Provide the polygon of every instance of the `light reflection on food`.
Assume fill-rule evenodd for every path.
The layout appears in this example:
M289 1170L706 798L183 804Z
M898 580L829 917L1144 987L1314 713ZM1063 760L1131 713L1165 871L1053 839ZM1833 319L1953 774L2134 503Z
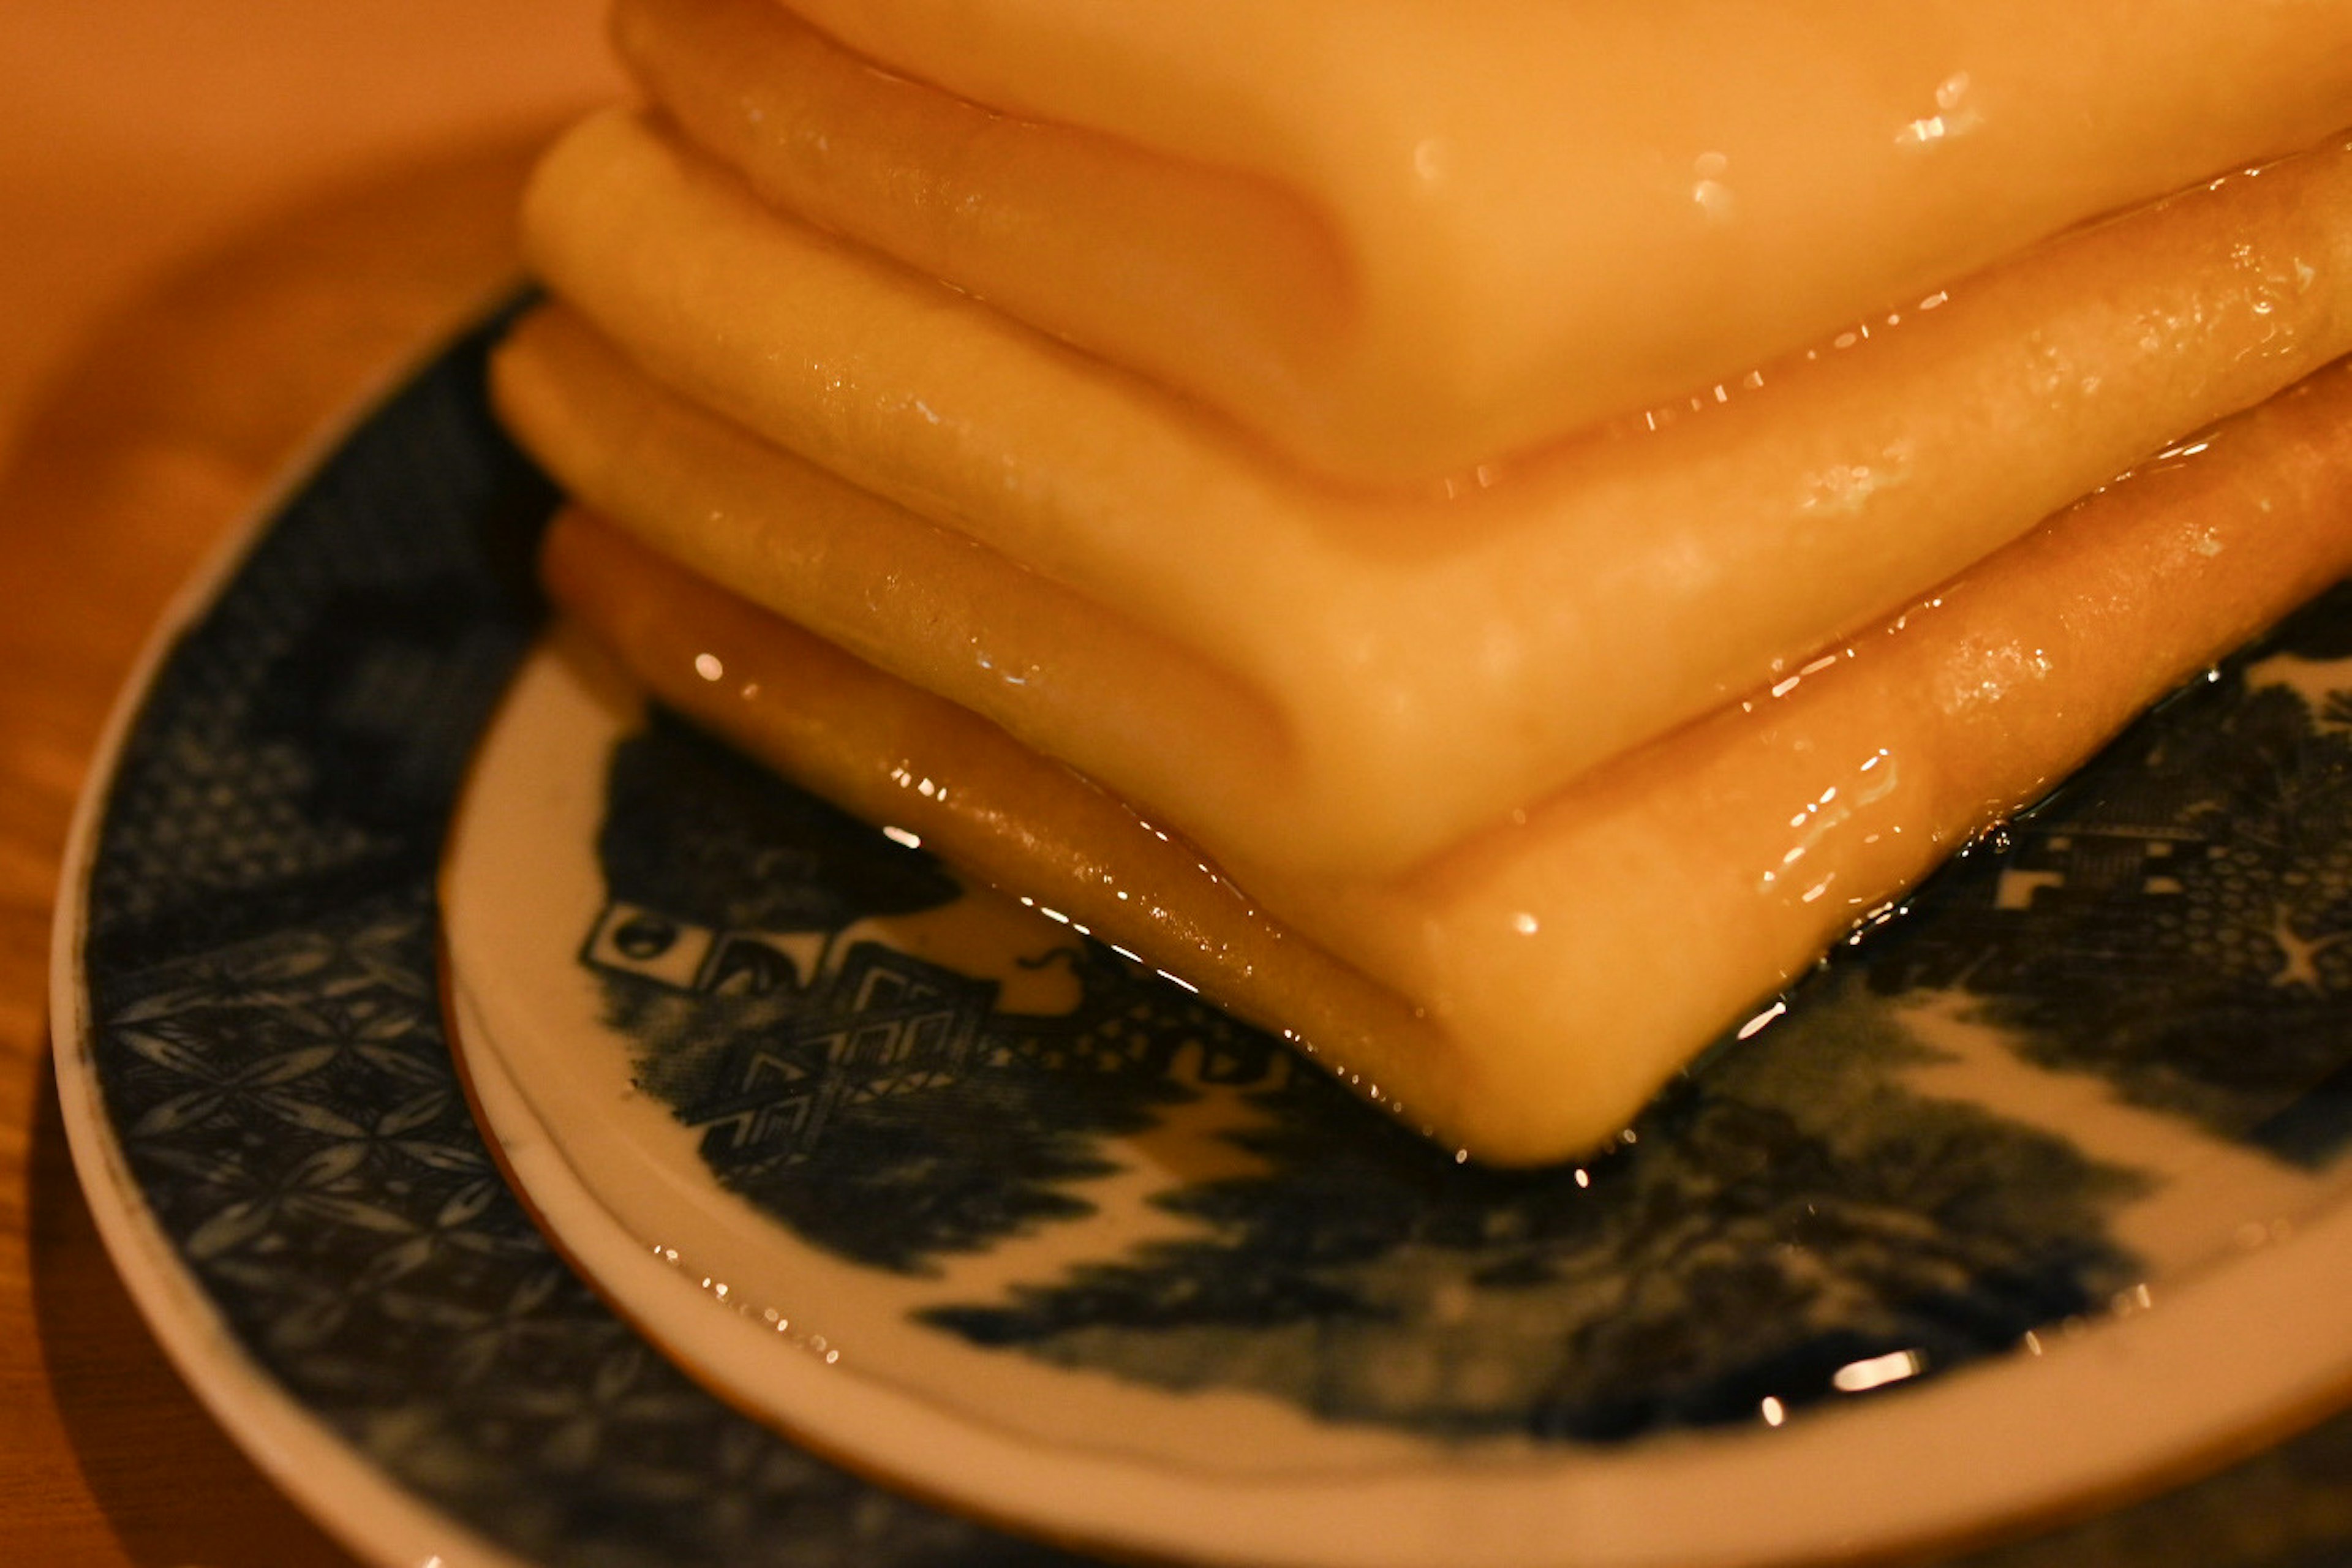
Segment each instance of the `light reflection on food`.
M2352 566L2344 512L2352 321L2352 143L2315 140L2352 112L2352 5L2277 13L2189 5L2164 37L2071 37L2007 5L1820 33L1831 7L1685 6L1633 26L1541 5L1427 6L1133 9L1080 26L1049 0L990 8L763 0L626 0L619 34L657 107L590 121L550 157L526 212L532 257L559 300L520 327L497 371L506 417L587 509L551 546L555 593L668 700L807 784L1300 1042L1415 1122L1499 1161L1561 1158L1607 1137L1672 1072L1983 826L2031 801L2150 700ZM1663 73L1713 93L1654 93Z
M2352 152L2336 146L2080 233L1956 289L1937 310L1767 375L1764 387L1659 426L1588 430L1506 461L1502 481L1455 499L1339 489L1276 462L1223 421L769 212L651 126L623 118L586 125L546 165L529 210L534 258L565 302L509 356L508 414L577 495L667 552L1184 822L1207 843L1255 860L1398 869L1574 773L1790 669L2181 435L2265 396L2352 347L2352 309L2316 279L2352 267ZM2315 274L2290 303L2269 299L2301 265Z

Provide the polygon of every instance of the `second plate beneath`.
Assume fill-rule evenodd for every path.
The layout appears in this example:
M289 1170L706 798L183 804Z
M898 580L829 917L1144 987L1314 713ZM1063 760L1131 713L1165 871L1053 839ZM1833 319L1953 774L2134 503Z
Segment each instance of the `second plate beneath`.
M2320 1080L2344 1068L2341 956L2313 923L2352 879L2352 846L2313 795L2292 800L2294 853L2229 773L2252 737L2320 778L2333 776L2322 652L2347 616L2332 602L2306 614L2275 647L2142 725L2008 843L1947 872L1907 920L1803 986L1784 1016L1677 1084L1602 1159L1530 1173L1466 1168L1365 1108L1282 1048L1067 928L958 882L904 833L861 827L647 708L588 650L560 639L531 658L478 754L443 879L459 1054L486 1121L547 1230L650 1338L735 1404L894 1484L1052 1537L1165 1557L1291 1564L1756 1564L1967 1538L2163 1479L2320 1407L2352 1381L2340 1302L2352 1275L2352 1110Z

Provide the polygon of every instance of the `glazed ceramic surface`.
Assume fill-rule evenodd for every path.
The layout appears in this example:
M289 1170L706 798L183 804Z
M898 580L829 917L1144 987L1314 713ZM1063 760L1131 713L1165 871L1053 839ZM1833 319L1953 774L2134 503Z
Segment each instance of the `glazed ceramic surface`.
M2313 841L2330 790L2352 806L2352 748L2327 721L2326 605L2255 659L2173 704L2074 787L1725 1044L1600 1158L1528 1173L1476 1170L1399 1126L1272 1042L1045 914L959 885L901 829L848 822L646 706L567 637L530 660L478 754L445 882L462 1061L535 1209L652 1338L746 1407L913 1489L1121 1549L1255 1563L1580 1563L1793 1562L1953 1535L2112 1489L2279 1421L2352 1374L2341 1301L2352 1163L2336 1161L2343 1034L2326 1002L2352 860Z
M480 336L460 343L376 413L269 519L215 595L172 640L119 742L60 915L59 1080L86 1188L129 1283L186 1373L275 1476L345 1537L383 1562L888 1565L1049 1561L1052 1555L880 1492L801 1452L700 1390L615 1317L553 1254L501 1182L453 1073L439 1013L434 880L445 822L470 749L537 620L528 585L530 542L555 498L488 420Z
M2148 721L2000 845L1984 847L1678 1085L1603 1160L1510 1175L1455 1163L1221 1016L1073 932L965 889L916 846L847 822L642 705L562 641L530 658L529 542L553 499L487 420L478 339L462 343L368 421L286 505L160 658L87 822L60 942L60 1078L87 1185L131 1284L198 1388L299 1496L386 1562L934 1563L1055 1560L1055 1554L878 1489L794 1447L781 1426L871 1473L1055 1538L1231 1560L1611 1563L1771 1560L1954 1536L2168 1473L2315 1410L2352 1379L2352 597L2336 595ZM2221 1479L2062 1538L2052 1562L2118 1541L2148 1562L2288 1563L2352 1533L2323 1503L2352 1473L2352 1424L2340 1421ZM468 765L475 776L448 874L455 1004L503 1159L593 1290L541 1238L469 1116L437 1004L436 864Z

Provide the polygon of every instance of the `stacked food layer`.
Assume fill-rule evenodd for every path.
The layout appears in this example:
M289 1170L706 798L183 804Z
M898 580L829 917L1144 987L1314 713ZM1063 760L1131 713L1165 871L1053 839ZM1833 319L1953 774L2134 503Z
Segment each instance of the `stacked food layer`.
M617 34L652 102L579 127L543 166L526 213L531 256L557 301L520 327L498 367L507 417L589 510L557 539L551 581L660 691L854 809L917 828L945 853L1297 1040L1417 1122L1496 1160L1560 1157L1612 1133L1675 1068L1978 828L2028 802L2149 700L2352 565L2346 354L2352 342L2351 4L2110 5L1272 5L622 0Z

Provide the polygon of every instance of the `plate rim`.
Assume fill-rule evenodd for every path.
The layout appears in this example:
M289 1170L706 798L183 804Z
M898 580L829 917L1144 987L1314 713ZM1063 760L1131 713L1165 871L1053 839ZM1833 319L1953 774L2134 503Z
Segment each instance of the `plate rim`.
M512 275L478 292L404 352L388 360L302 440L173 592L116 688L81 781L62 850L50 923L47 993L53 1076L75 1176L110 1265L176 1374L231 1440L281 1494L348 1551L383 1568L534 1568L398 1483L293 1395L240 1345L212 1297L186 1269L125 1161L94 1067L90 998L85 963L96 852L130 735L186 635L225 595L264 538L341 450L409 385L517 299L524 279Z

